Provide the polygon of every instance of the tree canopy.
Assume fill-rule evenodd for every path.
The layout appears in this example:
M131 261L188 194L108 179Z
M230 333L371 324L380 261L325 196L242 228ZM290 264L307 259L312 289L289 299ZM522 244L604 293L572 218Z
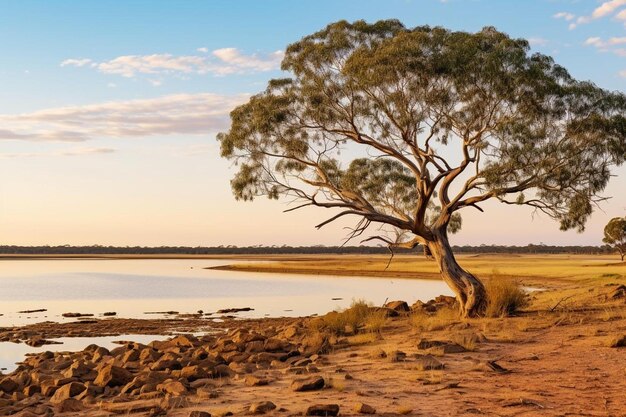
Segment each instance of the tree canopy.
M623 218L619 217L615 217L608 222L604 229L604 235L603 242L611 246L618 251L623 261L626 253L626 217Z
M606 91L589 82L577 81L545 54L530 54L528 41L512 38L490 26L475 34L424 26L408 29L395 19L372 23L340 21L289 46L281 67L292 77L270 81L267 89L233 111L231 131L219 135L223 156L237 159L241 168L231 183L236 197L247 201L259 195L295 197L312 206L344 208L340 215L355 214L370 222L386 223L428 240L431 226L449 223L454 212L494 198L504 203L532 206L560 222L561 229L582 229L610 176L610 166L624 162L626 150L626 99L623 93ZM358 153L358 147L368 148L369 155L348 160L343 156ZM452 191L455 180L463 182Z

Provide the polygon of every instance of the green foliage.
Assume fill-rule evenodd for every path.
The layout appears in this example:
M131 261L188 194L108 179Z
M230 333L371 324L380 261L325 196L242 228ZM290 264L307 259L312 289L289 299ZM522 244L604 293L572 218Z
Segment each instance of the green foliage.
M373 221L411 232L421 244L433 239L432 228L459 230L461 223L458 211L490 199L533 207L559 221L562 229L582 229L601 191L606 187L612 166L622 164L626 157L626 97L622 93L605 91L591 83L576 80L549 56L531 53L527 40L515 39L491 27L472 33L425 26L407 28L395 19L369 24L363 21L335 23L289 46L281 67L290 77L270 81L267 89L231 112L231 130L218 135L223 156L237 161L240 168L231 185L238 199L250 200L261 194L275 199L283 195L310 205L344 210L335 219L345 215L360 216L365 222L361 232Z
M620 253L622 260L624 259L624 255L626 252L626 217L623 218L617 217L610 220L607 224L604 229L604 235L603 242L613 247Z

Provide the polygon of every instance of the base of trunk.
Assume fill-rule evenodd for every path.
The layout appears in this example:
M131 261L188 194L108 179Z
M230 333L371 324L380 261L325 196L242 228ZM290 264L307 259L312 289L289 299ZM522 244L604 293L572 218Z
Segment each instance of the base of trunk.
M465 270L459 265L454 256L444 231L436 234L436 239L428 244L428 248L439 265L442 277L455 294L460 306L460 312L463 317L480 317L484 316L487 305L487 296L485 288L481 281L473 275Z

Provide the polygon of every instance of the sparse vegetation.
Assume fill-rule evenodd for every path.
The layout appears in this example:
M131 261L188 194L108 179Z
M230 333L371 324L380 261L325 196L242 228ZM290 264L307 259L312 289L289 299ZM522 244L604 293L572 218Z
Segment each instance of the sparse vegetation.
M327 331L336 335L353 335L363 331L375 333L380 333L387 319L385 313L374 308L371 303L361 300L354 300L349 308L342 311L336 311L330 312L316 320L313 320L310 325L310 329L315 332Z
M521 289L518 283L510 279L495 275L486 284L486 288L488 301L487 305L486 314L489 317L501 317L513 315L528 304L527 295L525 291Z
M460 321L458 310L448 307L442 307L432 314L420 311L411 314L409 321L414 328L419 331L434 331L441 330L451 325Z

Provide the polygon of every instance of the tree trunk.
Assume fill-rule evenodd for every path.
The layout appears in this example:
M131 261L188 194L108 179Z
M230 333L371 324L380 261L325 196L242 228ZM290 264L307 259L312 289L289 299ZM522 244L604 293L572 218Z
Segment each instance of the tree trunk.
M448 240L446 229L438 230L433 230L434 240L427 243L433 256L439 265L441 274L443 279L454 292L460 305L460 309L462 317L480 317L484 315L487 303L487 297L485 288L481 281L471 274L463 269L458 263L455 258Z

